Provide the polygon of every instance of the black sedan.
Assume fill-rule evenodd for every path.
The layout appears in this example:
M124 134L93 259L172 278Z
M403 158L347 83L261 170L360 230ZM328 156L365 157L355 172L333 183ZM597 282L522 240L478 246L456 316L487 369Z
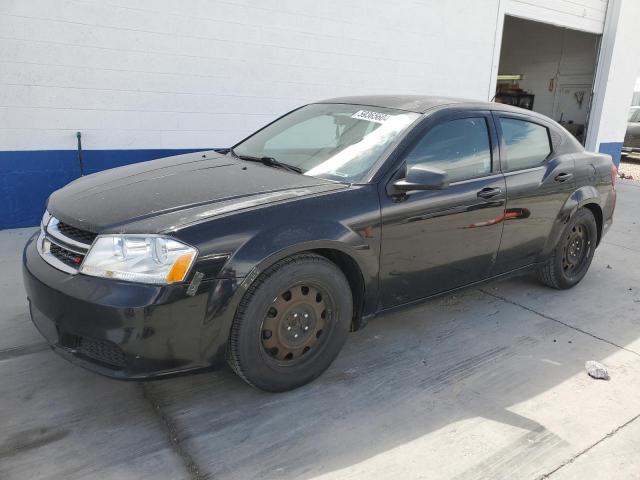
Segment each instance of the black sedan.
M305 384L320 375L336 357L351 330L362 328L373 315L494 278L534 269L543 283L562 290L575 286L586 274L598 243L611 224L615 203L615 169L609 156L586 152L573 136L552 120L535 113L500 104L417 96L370 96L333 99L303 106L274 121L230 149L189 154L114 169L78 179L50 196L40 231L29 240L24 251L24 278L33 322L57 352L82 366L120 379L140 379L229 364L247 383L268 391L284 391Z

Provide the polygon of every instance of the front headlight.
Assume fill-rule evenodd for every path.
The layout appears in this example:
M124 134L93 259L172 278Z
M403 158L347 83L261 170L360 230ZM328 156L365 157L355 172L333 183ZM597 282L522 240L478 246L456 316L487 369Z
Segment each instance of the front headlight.
M183 281L186 277L197 255L196 249L171 238L153 235L100 235L95 240L81 266L80 273L93 276L111 278L135 282L155 284L168 284Z

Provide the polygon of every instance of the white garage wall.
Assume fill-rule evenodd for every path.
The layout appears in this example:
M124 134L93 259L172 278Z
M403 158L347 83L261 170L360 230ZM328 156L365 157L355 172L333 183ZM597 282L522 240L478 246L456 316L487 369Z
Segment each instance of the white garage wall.
M506 7L506 14L517 16L550 24L599 34L603 32L604 24L607 10L608 0L504 0Z
M0 143L2 150L75 149L75 131L82 130L85 149L194 148L226 146L270 120L299 104L333 96L374 93L412 93L450 95L487 99L499 0L428 0L390 3L384 0L275 1L147 0L4 0L0 2Z
M624 136L627 126L627 118L629 106L632 99L634 86L640 66L640 40L639 36L640 0L611 0L611 6L605 27L596 81L591 124L587 136L586 146L612 155L615 161L619 161Z

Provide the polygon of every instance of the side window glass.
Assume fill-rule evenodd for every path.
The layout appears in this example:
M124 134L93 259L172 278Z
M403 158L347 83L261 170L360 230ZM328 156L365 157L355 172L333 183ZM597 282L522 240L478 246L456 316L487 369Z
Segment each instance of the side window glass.
M502 130L506 159L502 159L502 165L503 171L511 171L525 169L535 167L541 165L551 152L549 133L547 128L538 124L526 121L500 117L499 119Z
M427 132L406 157L407 168L417 164L425 164L448 172L449 182L454 182L487 175L491 173L491 151L487 124L484 117L478 118L468 118L453 120L437 125Z

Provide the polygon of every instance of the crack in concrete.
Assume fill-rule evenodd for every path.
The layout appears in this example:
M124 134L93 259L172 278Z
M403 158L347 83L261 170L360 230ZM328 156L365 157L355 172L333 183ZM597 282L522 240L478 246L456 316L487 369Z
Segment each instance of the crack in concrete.
M640 353L599 336L567 323L537 311L531 308L496 294L484 290L480 288L476 289L485 294L501 300L505 302L519 307L548 320L552 321L601 341L602 341L619 349L626 351L635 355L640 356Z
M40 352L46 350L50 348L49 344L45 342L40 342L32 344L0 349L0 361Z
M591 445L582 450L572 457L562 463L552 470L536 478L540 480L551 478L550 477L566 466L571 464L575 462L579 457L588 452L606 440L612 437L621 430L640 418L640 413L623 424L608 433L597 441Z
M174 420L165 412L160 403L155 397L151 389L146 383L142 383L142 390L144 399L148 401L152 409L159 419L163 430L167 436L171 447L182 461L188 473L191 480L203 480L207 477L201 473L201 469L195 460L183 445L179 436L178 428Z
M510 304L514 305L548 320L552 321L606 343L615 347L626 351L640 357L640 353L628 348L624 347L606 339L596 335L537 311L531 308L496 294L477 288L480 292ZM537 480L542 480L547 479L566 466L572 464L581 456L594 448L601 443L615 435L618 432L640 418L640 413L623 424L611 431L594 443L579 452L550 471L537 477Z
M614 247L628 250L634 253L640 253L640 249L638 249L624 245L617 244L612 242L603 240L601 243L604 244L609 245Z

